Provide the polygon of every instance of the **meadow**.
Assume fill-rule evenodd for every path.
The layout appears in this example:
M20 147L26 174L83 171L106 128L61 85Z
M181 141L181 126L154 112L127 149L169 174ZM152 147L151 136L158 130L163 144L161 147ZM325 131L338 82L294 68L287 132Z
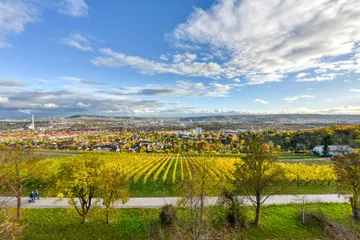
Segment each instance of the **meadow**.
M73 209L23 209L25 218L22 223L28 225L22 234L22 239L72 239L76 240L101 239L166 239L168 229L163 229L160 235L159 217L160 209L117 209L112 212L112 222L110 225L105 223L103 209L94 209L90 214L89 222L84 225L80 223L79 218L76 214ZM312 224L307 224L303 225L301 221L301 206L292 204L283 206L273 205L264 207L262 221L260 227L249 226L248 228L239 232L231 232L232 230L225 227L225 209L214 207L211 211L210 217L214 219L211 229L217 231L219 235L223 237L227 234L237 238L228 238L232 239L328 239L328 236L320 226ZM360 225L351 221L351 210L348 204L326 204L307 204L305 207L307 211L318 211L320 208L326 216L328 220L344 225L349 232L360 231ZM176 211L179 217L186 219L186 210L179 207ZM249 208L247 213L251 219L253 209Z

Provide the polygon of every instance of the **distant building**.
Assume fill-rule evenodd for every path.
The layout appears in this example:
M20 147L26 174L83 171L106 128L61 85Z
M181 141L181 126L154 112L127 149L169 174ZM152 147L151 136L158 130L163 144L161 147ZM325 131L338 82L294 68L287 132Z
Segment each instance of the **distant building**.
M342 154L346 154L355 153L355 149L352 148L346 145L329 145L329 155L333 155L331 156ZM315 152L321 155L325 154L324 153L324 145L322 145L314 147L313 152Z
M35 130L35 126L34 115L32 115L32 130Z
M202 135L203 133L203 132L202 128L196 128L195 130L195 134L198 135Z

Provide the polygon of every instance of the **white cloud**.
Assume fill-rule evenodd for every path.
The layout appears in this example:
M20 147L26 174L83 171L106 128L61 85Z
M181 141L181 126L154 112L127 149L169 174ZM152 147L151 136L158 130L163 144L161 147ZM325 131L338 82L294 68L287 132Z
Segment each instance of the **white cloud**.
M77 18L84 17L88 16L88 12L89 8L85 0L62 0L59 5L58 12L62 14L68 15Z
M93 49L91 46L92 44L89 39L82 35L78 33L73 33L68 36L68 37L61 40L60 43L68 46L76 48L82 51L93 51Z
M1 96L8 98L8 101L1 104L1 112L13 112L15 108L21 113L51 116L52 115L61 115L65 112L68 114L104 114L127 115L152 116L180 116L205 115L250 114L343 114L359 114L360 106L354 105L340 106L336 106L328 108L293 108L275 111L271 110L267 111L259 111L221 108L221 109L202 108L195 106L182 106L178 101L172 102L166 102L155 100L147 100L118 97L119 93L100 93L92 90L87 92L80 93L72 91L58 90L60 91L47 91L43 90L30 91L13 92ZM268 102L256 98L255 102L263 104ZM146 90L145 94L150 93L155 87L151 89L140 89L140 91ZM224 86L214 85L218 89L227 89L228 87ZM205 90L213 89L210 84ZM150 96L157 96L155 91L155 95ZM190 82L187 86L192 84ZM128 89L129 91L135 89Z
M316 96L310 95L299 95L295 96L290 96L283 98L284 101L291 102L296 101L303 98L313 98Z
M268 102L264 100L258 99L257 99L253 102L255 103L268 104Z
M18 109L19 112L26 114L31 114L31 111L27 109Z
M350 91L355 92L360 92L360 89L349 89Z
M161 54L163 55L160 55L159 59L160 57L160 60L166 61L170 60L169 59L167 55Z
M328 108L316 109L307 108L305 107L292 110L289 110L283 111L284 113L293 114L331 114L335 115L342 114L349 114L358 115L360 110L360 106L357 106L349 105L347 106L341 106Z
M10 88L17 87L23 87L27 85L25 82L20 81L12 80L1 78L0 79L0 87L12 87Z
M43 107L50 108L58 108L59 106L53 103L48 103L43 105L45 106Z
M310 74L308 73L299 73L297 76L297 78L301 78L306 76Z
M241 69L246 77L251 73L266 74L277 74L279 82L283 78L283 74L321 67L332 71L353 71L360 68L353 58L346 62L342 60L333 65L330 57L354 53L357 43L360 39L360 1L344 0L339 1L325 0L314 1L310 0L295 1L263 0L254 1L250 0L224 0L218 2L208 10L196 8L185 23L179 24L170 35L175 43L188 46L199 46L210 51L218 50L223 52L230 57L225 65L227 73L229 67L236 69ZM308 78L307 81L317 81L328 80L323 77L318 78ZM242 74L235 70L232 74ZM252 81L262 80L259 78ZM262 83L270 81L259 81Z
M242 81L238 78L236 78L232 80L235 81L233 82L239 83Z
M89 80L82 79L77 77L65 76L61 77L59 77L60 80L69 81L82 84L88 85L92 85L101 86L105 85L105 83Z
M215 83L216 82L210 84L210 85L213 89L213 90L206 92L206 96L211 97L226 97L229 93L230 91L233 87L231 85Z
M0 48L11 47L11 43L8 43L7 39L9 35L18 35L24 32L26 24L32 23L38 20L39 11L33 6L27 2L23 1L9 0L4 0L0 2Z
M336 73L324 73L326 74L322 74L318 76L310 78L303 78L295 80L298 82L314 82L329 81L334 80L336 76L340 75L342 74Z
M85 104L80 102L75 105L81 108L87 108L91 107L91 104Z
M0 95L0 105L1 103L5 103L9 102L9 101L8 97L1 97Z
M38 78L40 79L36 79L37 82L44 83L48 83L49 81L44 79Z
M332 102L332 99L327 99L326 102L328 103Z
M191 60L196 58L192 55L184 58L184 55L178 56L174 59L176 63L167 63L159 62L142 58L137 56L129 56L122 53L115 52L108 48L104 48L99 51L106 56L97 57L91 60L92 63L98 66L118 67L122 67L127 66L137 69L143 74L166 73L171 73L181 75L192 76L196 76L213 77L211 78L219 77L221 68L217 63L211 62L207 63L193 62Z
M181 81L177 81L175 85L167 84L162 85L154 84L149 84L142 87L125 87L99 91L99 92L107 94L112 94L118 96L144 96L163 97L167 96L174 97L209 97L213 98L218 97L227 97L233 87L234 86L223 84L215 83L215 82L205 85L205 83L180 80Z
M298 82L325 81L331 80L340 75L351 72L360 72L360 52L358 43L360 39L360 1L344 0L339 1L327 0L314 1L310 0L294 1L268 0L222 0L213 5L209 10L196 8L185 23L179 24L167 37L174 46L180 48L184 53L172 55L173 65L150 60L137 56L131 56L115 52L110 49L101 49L102 56L93 59L92 63L98 66L121 67L127 66L136 69L145 74L162 73L170 73L188 76L199 76L213 78L225 78L232 79L242 77L248 80L248 84L260 84L283 81L291 73L302 72L297 75ZM314 76L306 78L308 71L314 71ZM334 61L338 56L342 56L343 60ZM213 62L206 62L211 58Z
M197 55L196 54L192 54L188 52L183 53L185 54L175 54L173 57L173 62L176 63L183 63L181 62L188 64L189 64L194 61L197 57Z

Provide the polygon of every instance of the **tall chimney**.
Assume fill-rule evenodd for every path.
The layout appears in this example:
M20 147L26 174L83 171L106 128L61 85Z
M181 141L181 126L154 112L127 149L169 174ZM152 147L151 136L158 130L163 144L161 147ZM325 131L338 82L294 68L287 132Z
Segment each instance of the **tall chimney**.
M34 116L33 114L32 117L32 129L35 130Z

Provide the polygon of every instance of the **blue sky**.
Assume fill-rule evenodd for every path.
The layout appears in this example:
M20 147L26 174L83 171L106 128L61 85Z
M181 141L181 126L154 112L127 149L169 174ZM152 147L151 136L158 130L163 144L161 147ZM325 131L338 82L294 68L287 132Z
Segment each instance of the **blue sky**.
M360 114L360 2L353 0L299 0L222 0L216 1L194 0L170 1L160 0L154 1L136 0L128 1L64 0L60 1L40 0L0 0L0 118L13 117L26 117L29 113L41 116L69 116L74 114L125 115L148 116L179 116L254 113L310 113L333 114Z

